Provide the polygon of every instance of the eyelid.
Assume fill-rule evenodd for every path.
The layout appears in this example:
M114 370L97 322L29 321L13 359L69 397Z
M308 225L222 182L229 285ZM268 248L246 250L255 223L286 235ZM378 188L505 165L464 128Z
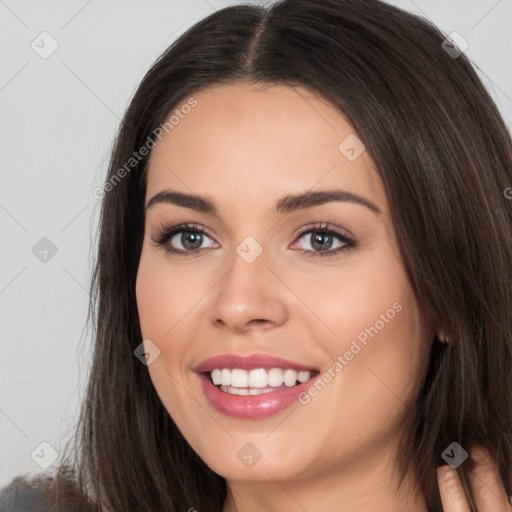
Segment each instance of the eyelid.
M185 251L181 249L169 249L165 246L173 237L182 232L189 232L198 233L206 236L211 239L213 243L217 244L213 238L209 236L205 229L200 225L193 223L181 223L176 225L161 223L157 229L157 235L151 237L156 246L165 248L166 251L170 253L186 253L193 254L203 250L201 249L191 250Z
M328 222L318 222L307 226L299 228L294 235L295 237L299 237L304 235L312 231L320 231L324 230L333 232L337 235L350 239L356 240L357 237L349 230L333 224Z
M302 249L297 249L303 254L309 257L333 257L339 255L344 252L357 247L358 243L350 231L331 224L327 222L323 223L318 223L308 228L301 228L296 236L296 240L300 240L305 236L315 232L320 233L325 233L335 238L338 238L342 244L339 248L323 251L317 251ZM297 241L292 244L295 245Z
M303 249L296 249L301 253L311 257L325 257L334 256L346 250L354 248L358 245L355 238L349 230L333 225L327 222L321 222L310 226L300 228L294 235L294 240L292 247L301 239L305 236L314 232L325 233L339 239L343 245L337 248L324 251L318 251ZM162 223L158 228L158 235L150 238L155 242L155 246L164 248L167 253L181 256L190 257L197 256L205 250L212 247L206 247L188 250L172 248L167 247L167 243L179 233L188 232L205 235L212 240L213 244L219 244L207 232L205 228L195 223L183 223L175 225L170 225L166 223Z

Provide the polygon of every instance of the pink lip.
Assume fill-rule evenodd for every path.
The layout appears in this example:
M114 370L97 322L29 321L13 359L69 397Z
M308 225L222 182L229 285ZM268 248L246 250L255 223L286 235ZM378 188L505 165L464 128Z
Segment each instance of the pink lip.
M298 397L301 393L306 391L314 382L320 374L299 385L285 389L278 388L274 391L258 395L234 395L224 392L219 389L210 381L205 373L201 373L199 376L204 394L211 404L220 412L228 416L245 419L260 419L268 417L277 413L285 409L298 401Z
M259 368L272 369L270 368L292 369L298 371L319 371L315 368L293 362L277 357L266 354L251 354L247 355L223 354L208 359L200 363L194 370L198 374L204 394L211 404L220 412L228 416L246 419L256 419L265 418L284 410L298 400L298 396L309 388L320 374L314 376L304 383L288 388L278 388L274 391L257 395L234 395L222 391L210 381L207 374L214 369L232 369L236 368L248 370Z
M313 371L319 369L295 363L284 359L266 354L251 354L247 355L227 354L223 354L208 359L200 363L194 370L199 373L208 372L214 369L232 369L236 368L248 370L259 368L264 368L268 369L272 368L293 369L297 371Z

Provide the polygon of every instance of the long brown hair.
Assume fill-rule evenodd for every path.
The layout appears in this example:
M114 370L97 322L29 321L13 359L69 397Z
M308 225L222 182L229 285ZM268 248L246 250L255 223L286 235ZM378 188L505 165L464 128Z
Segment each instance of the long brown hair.
M202 89L219 84L234 84L241 81L306 87L332 103L349 120L374 161L386 191L402 257L428 333L441 326L452 343L444 345L432 339L428 371L418 384L418 398L408 408L397 466L403 476L413 473L431 508L441 507L435 472L444 449L454 441L467 449L478 440L493 454L509 494L512 490L512 202L503 193L512 183L512 146L510 136L496 107L464 53L457 57L446 51L445 35L427 21L377 0L285 0L266 7L245 5L223 8L197 23L167 49L145 76L127 109L114 148L107 180L112 180L176 107ZM210 470L188 445L156 394L147 370L134 355L134 350L142 341L135 296L135 284L144 231L145 156L103 193L98 256L92 279L92 293L89 317L94 324L95 344L91 374L74 446L76 455L60 468L56 483L73 477L79 490L95 504L90 510L117 511L179 511L190 509L220 511L226 495L225 480ZM457 469L471 498L472 489L467 478L468 463Z

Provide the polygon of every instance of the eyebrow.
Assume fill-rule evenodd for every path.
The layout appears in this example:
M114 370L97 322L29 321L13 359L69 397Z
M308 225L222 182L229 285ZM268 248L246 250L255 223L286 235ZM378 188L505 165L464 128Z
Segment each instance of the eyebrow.
M341 190L328 190L326 191L307 192L295 195L288 195L277 201L274 208L274 212L278 214L285 214L291 212L305 209L331 202L347 202L357 204L365 207L377 214L381 213L380 209L372 202L358 195ZM212 215L218 215L218 210L214 202L204 197L170 190L163 190L151 198L145 207L146 211L158 204L165 203L188 208L200 212Z

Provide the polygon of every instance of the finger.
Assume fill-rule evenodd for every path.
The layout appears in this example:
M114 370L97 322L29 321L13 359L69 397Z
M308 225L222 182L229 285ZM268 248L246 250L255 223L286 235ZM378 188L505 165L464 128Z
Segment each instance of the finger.
M437 467L438 483L444 512L471 512L462 484L456 470L447 465Z
M469 471L469 478L475 494L475 503L479 512L510 512L512 509L497 466L488 451L480 445L475 445L470 451L470 458L474 461L475 465L473 469Z

